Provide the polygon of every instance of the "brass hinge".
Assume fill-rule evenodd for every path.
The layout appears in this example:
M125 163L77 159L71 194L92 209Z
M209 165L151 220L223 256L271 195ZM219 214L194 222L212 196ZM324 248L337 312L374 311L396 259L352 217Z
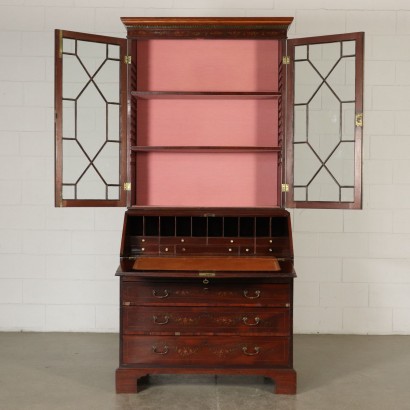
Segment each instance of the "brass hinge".
M283 56L282 62L285 66L286 65L290 64L290 56Z
M124 191L131 191L131 182L125 182L123 187Z
M124 58L124 63L127 64L131 64L132 58L130 55L126 55Z
M361 113L357 114L356 113L355 120L355 125L358 127L362 127L363 125L363 114Z
M289 192L289 184L282 184L281 187L282 192Z

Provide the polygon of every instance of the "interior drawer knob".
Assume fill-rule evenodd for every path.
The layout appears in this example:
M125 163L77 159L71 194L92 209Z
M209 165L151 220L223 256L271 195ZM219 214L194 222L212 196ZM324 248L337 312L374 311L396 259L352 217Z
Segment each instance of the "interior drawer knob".
M163 321L158 321L158 317L154 315L153 318L153 322L156 324L160 325L164 325L168 323L169 322L169 318L168 316L164 316L164 317Z
M156 347L158 346L152 346L152 349L153 353L163 355L167 354L169 350L168 347L169 346L164 345L164 347L160 350Z
M249 295L249 292L246 290L244 290L243 293L244 297L250 299L256 299L260 297L260 293L262 293L258 290L255 290L254 293L254 295Z
M153 296L157 298L165 298L169 296L169 294L167 290L165 289L162 294L157 293L157 291L155 290L152 291Z
M253 352L248 350L247 346L243 346L245 347L242 347L243 353L248 356L253 356L259 354L260 348L256 346L253 348Z
M260 323L260 319L259 317L255 317L253 322L248 322L248 318L247 317L243 317L242 320L245 325L250 326L255 326L259 324Z

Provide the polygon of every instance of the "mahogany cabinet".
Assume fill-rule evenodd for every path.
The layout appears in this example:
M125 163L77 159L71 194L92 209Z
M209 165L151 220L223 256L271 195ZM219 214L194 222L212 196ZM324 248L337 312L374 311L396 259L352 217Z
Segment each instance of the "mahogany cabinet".
M361 208L361 176L363 52L364 34L360 33L287 40L287 30L293 18L131 18L121 18L127 30L127 40L95 35L56 30L56 84L55 93L56 175L55 206L126 206L118 272L120 283L120 363L116 373L116 392L136 392L139 379L149 374L172 373L257 374L273 378L277 393L295 394L296 374L293 368L292 340L294 267L291 222L285 207Z

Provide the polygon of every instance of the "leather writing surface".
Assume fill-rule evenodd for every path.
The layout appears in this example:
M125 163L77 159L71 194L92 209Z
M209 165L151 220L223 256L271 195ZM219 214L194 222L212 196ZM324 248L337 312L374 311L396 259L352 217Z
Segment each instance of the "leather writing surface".
M142 257L136 260L132 268L136 270L180 270L189 271L193 270L206 271L280 271L280 265L276 258L272 257L267 258L263 257Z

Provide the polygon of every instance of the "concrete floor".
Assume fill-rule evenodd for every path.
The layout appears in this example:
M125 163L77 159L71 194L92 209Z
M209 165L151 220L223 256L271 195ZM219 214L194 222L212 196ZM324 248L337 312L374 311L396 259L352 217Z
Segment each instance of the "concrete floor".
M0 410L94 409L183 410L232 410L237 409L268 410L356 410L400 410L410 409L410 336L365 336L299 335L295 337L295 368L298 373L298 394L294 396L274 395L272 391L272 383L261 377L225 376L152 376L149 385L138 394L115 395L114 372L118 363L118 335L112 334L41 333L0 333Z

